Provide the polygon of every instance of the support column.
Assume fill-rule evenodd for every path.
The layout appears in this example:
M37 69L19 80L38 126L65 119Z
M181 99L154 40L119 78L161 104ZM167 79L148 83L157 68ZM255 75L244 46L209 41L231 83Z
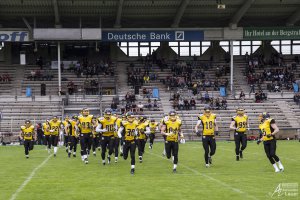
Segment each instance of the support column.
M57 48L58 54L58 92L59 90L58 95L61 96L61 53L60 46L60 42L58 42L57 46L58 50Z
M232 96L233 94L233 86L234 88L233 81L233 42L234 41L230 40L230 89Z

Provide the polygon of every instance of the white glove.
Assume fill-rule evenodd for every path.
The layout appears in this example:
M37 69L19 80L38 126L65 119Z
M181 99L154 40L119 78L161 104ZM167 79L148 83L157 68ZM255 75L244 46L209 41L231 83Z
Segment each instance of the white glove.
M55 130L50 130L49 132L53 133L54 131Z

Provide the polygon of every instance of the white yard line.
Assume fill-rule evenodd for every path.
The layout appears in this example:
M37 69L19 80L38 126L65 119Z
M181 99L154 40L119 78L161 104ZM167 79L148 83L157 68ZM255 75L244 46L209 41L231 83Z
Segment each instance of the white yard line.
M221 185L226 188L231 190L237 193L245 195L249 198L254 199L259 199L245 192L240 190L240 189L233 187L230 185L226 183L212 177L203 173L198 172L198 171L187 166L182 164L179 165L186 169L192 172L197 175L200 175L210 180L211 181L215 182ZM167 158L160 156L162 155L155 154L151 152L147 152L150 154L157 157L162 158L166 160L168 160Z
M17 196L24 188L31 180L34 176L37 171L38 170L46 164L50 158L51 158L52 154L50 155L39 165L35 168L22 184L16 191L12 196L10 199L11 200L15 200Z

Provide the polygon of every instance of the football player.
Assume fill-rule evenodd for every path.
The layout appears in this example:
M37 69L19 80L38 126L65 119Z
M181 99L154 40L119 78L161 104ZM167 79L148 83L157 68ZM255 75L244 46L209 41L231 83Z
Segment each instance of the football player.
M281 162L279 158L276 154L276 141L275 134L279 132L279 128L277 126L275 122L275 120L270 117L269 113L265 112L259 116L259 121L260 119L261 123L259 127L261 131L262 135L261 141L263 141L265 153L268 158L270 162L273 166L275 170L275 172L282 172L284 171L284 167Z
M93 138L92 134L93 124L92 119L93 117L94 116L89 114L89 110L87 108L83 108L81 114L83 115L78 116L78 120L76 124L76 131L79 131L79 125L80 127L80 139L81 153L82 159L86 165L87 163L88 165L88 156L91 149L92 139Z
M178 154L179 146L178 142L179 136L182 140L184 136L181 131L181 120L176 116L176 112L170 110L168 120L164 121L161 130L162 135L166 136L165 146L166 154L167 158L170 159L172 154L174 157L173 164L173 172L175 173L177 170L178 158Z
M69 150L68 145L69 144L68 141L69 137L67 131L66 133L66 128L64 127L68 126L69 122L70 119L68 115L64 118L66 119L62 122L63 126L63 131L64 129L63 133L64 143L66 150L67 154L68 152L68 148Z
M202 142L205 153L204 155L206 167L209 167L212 163L212 159L211 157L215 154L216 148L215 134L216 135L218 135L218 128L216 119L216 115L212 113L209 107L205 107L204 109L204 113L199 116L198 119L197 123L195 127L195 131L198 136L201 136L201 131L198 129L201 123L203 129L202 132Z
M51 140L50 135L51 135L50 131L50 127L49 123L50 121L51 120L47 119L46 120L42 125L42 130L44 134L44 143L46 147L46 151L47 149L49 154L50 153L51 145Z
M131 169L130 173L133 174L135 173L135 154L136 146L135 139L137 135L137 130L138 123L135 119L132 112L128 112L126 115L127 119L126 121L122 121L121 126L118 131L118 135L120 139L121 138L123 137L123 143L124 141L123 148L123 157L125 161L128 157L128 154L130 150L131 162Z
M115 117L117 117L115 124L115 128L113 140L114 140L114 147L115 159L115 163L119 162L118 161L119 148L120 138L118 136L118 131L121 125L122 119L123 118L119 118L117 114L115 114Z
M139 161L141 164L144 152L146 141L146 127L148 127L149 123L146 119L145 117L141 116L139 119L137 129L137 137L136 141L138 149ZM150 132L150 128L148 131Z
M21 126L20 136L19 134L20 139L24 140L25 156L28 160L29 156L29 151L33 150L34 144L34 140L36 140L36 136L35 129L30 120L26 120L24 125Z
M244 109L242 108L238 108L236 111L237 115L233 117L232 116L232 121L230 125L230 129L235 131L234 134L235 145L236 161L239 161L240 158L243 158L243 149L244 151L247 145L247 137L246 133L247 129L249 130L248 116L244 113Z
M112 116L112 110L110 109L105 109L104 114L104 116L99 118L98 121L98 125L96 129L97 132L101 133L101 147L102 151L101 155L102 159L102 163L104 166L106 162L105 160L106 148L108 147L107 163L110 164L111 160L111 156L113 152L114 148L114 142L113 138L115 129L115 123L117 119L115 116Z
M50 126L51 139L51 143L54 148L54 157L56 157L57 152L58 148L57 146L59 138L59 134L61 126L61 121L57 118L59 117L55 116L50 120L49 124Z
M155 134L157 130L158 132L158 123L156 123L154 119L151 119L150 124L149 122L150 134L149 136L150 140L149 149L152 149L153 147L154 140L155 138Z
M73 116L72 119L73 120L68 120L68 124L65 127L65 132L67 133L68 137L68 157L70 157L73 150L73 157L76 157L76 153L78 140L78 136L76 132L76 130L77 116Z

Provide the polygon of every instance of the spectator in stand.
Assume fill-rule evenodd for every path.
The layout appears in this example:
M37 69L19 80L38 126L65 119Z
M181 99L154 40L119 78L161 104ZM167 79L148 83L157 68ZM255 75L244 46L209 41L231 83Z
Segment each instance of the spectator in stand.
M221 102L221 107L225 110L227 110L227 102L226 98L223 98Z
M139 114L142 114L144 110L144 106L140 101L139 104L137 106L137 110Z
M179 105L179 109L182 110L184 109L184 102L182 98L180 98L178 103Z
M74 81L70 81L67 86L69 95L72 95L74 92L75 86L73 82Z
M153 105L154 111L159 111L159 108L158 103L156 99L154 99L154 101Z
M175 110L179 108L179 100L178 99L174 99L173 103L173 107Z
M185 97L184 102L184 109L186 110L190 110L190 106L189 102Z
M147 103L148 104L144 107L148 108L148 110L151 110L152 108L152 103L150 98L148 98Z
M115 101L112 101L111 106L111 108L114 113L117 112L118 107Z
M245 99L245 94L243 90L240 92L239 98L243 103Z
M250 85L250 90L249 94L256 92L255 91L255 85L253 84Z
M196 102L194 98L193 97L190 101L190 105L191 109L196 110Z
M217 110L219 110L221 106L220 101L219 97L218 99L217 97L215 101L215 106Z
M300 100L300 96L298 92L297 94L295 94L293 98L295 103L298 105L299 105Z
M31 76L29 76L30 81L34 80L35 82L36 78L36 72L34 70L30 70L32 71L30 72Z
M210 97L208 93L208 91L206 91L204 95L204 99L207 104L210 100Z

